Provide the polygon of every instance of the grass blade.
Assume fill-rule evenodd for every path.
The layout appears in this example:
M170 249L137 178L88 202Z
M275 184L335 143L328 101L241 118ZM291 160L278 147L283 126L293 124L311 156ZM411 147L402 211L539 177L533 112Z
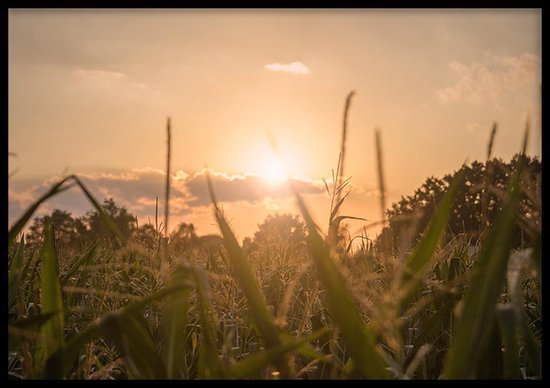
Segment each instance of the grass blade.
M475 267L471 284L464 297L462 311L455 327L451 344L446 356L443 378L454 379L475 378L475 368L478 362L477 350L487 337L490 328L488 324L492 319L497 301L503 286L512 239L510 238L514 225L519 206L521 191L519 186L521 173L523 169L520 164L515 174L511 179L508 191L508 197L503 201L502 210L496 219L493 227L484 243Z
M283 343L272 348L264 350L253 355L245 360L240 361L230 366L228 374L231 378L242 379L251 378L264 369L275 360L280 358L287 353L295 350L318 338L327 332L324 328L304 338L290 338ZM323 357L324 355L319 354L318 356Z
M217 203L209 175L206 176L209 193L214 207L215 217L220 228L232 265L234 271L234 275L243 292L247 299L254 322L257 326L260 333L268 347L272 347L281 343L279 335L280 330L274 325L274 317L268 309L257 281L248 263L245 255L238 243L235 236L224 217ZM281 360L275 364L285 378L293 375L292 368L285 362Z
M94 254L97 247L99 243L99 239L83 254L74 261L69 267L69 268L65 274L62 279L62 283L65 284L78 270L80 268L87 265L90 261Z
M61 281L62 285L67 285L70 278L77 272L79 268L83 267L82 271L78 277L75 283L75 288L83 288L87 281L89 277L89 273L86 267L89 264L93 257L97 248L99 241L97 241L81 256L75 260ZM66 301L67 306L71 306L73 304L76 294L69 291L66 295L67 300Z
M21 286L21 282L23 273L23 266L25 246L25 241L23 236L20 241L11 263L8 273L8 312L12 307L15 304L17 296L17 288Z
M10 229L8 233L8 245L12 243L15 238L23 229L26 224L30 219L41 204L50 198L70 188L71 186L62 187L64 184L70 177L66 177L55 183L52 187L27 209L27 210Z
M148 305L165 297L169 296L182 290L194 286L188 281L183 281L180 283L166 287L151 295L140 300L131 302L123 309L104 315L99 321L94 323L85 330L69 340L46 360L46 378L60 378L58 376L65 376L73 365L81 349L90 341L99 336L108 334L109 326L105 324L105 320L112 320L112 315L115 315L115 323L118 316L123 315L133 314L139 311ZM57 368L61 368L60 373L56 372ZM101 332L107 329L107 333Z
M537 377L541 379L541 371L542 367L541 356L542 350L541 345L535 337L530 327L521 290L521 272L522 268L526 263L528 256L524 252L532 252L530 248L522 253L515 253L510 256L507 277L508 290L517 322L524 340L526 353L531 362Z
M342 180L344 176L344 165L345 159L346 143L348 123L348 119L349 109L351 105L351 101L354 95L355 95L355 91L351 91L347 96L346 99L343 117L342 132L342 139L341 144L340 157L341 161L337 173L336 188L342 184ZM339 192L335 199L337 204L339 202L340 196Z
M137 313L108 313L103 317L100 328L103 334L116 345L121 354L128 366L128 370L130 378L145 379L161 379L166 377L165 373L166 369L164 364L160 356L155 349L154 343L148 331L144 326L145 322L139 319Z
M54 233L52 227L45 227L45 238L40 253L41 263L40 285L41 283L41 314L54 313L52 317L41 327L41 334L44 340L41 346L42 350L40 360L45 360L51 356L57 349L63 345L64 337L64 324L63 303L59 276L58 259L54 244ZM59 379L61 376L61 370L59 366L53 374Z
M344 279L331 257L329 251L322 238L318 233L312 218L301 197L293 185L291 186L308 230L307 242L320 278L327 290L329 306L341 330L343 337L355 366L355 373L362 378L385 378L389 377L385 369L385 364L376 343L375 336L371 329L364 324L359 311L353 300L351 293L346 289Z
M501 335L503 364L504 369L502 378L507 379L522 379L519 360L519 353L516 329L517 327L517 321L513 307L506 305L498 305L496 309L497 319Z
M380 195L380 200L381 218L382 222L385 222L385 213L386 207L385 200L386 196L385 183L383 171L383 166L382 151L380 130L377 127L375 130L375 138L377 161L377 165L378 179Z
M199 378L214 379L224 378L224 373L219 356L218 348L216 342L217 320L215 314L214 309L210 302L209 295L209 286L205 272L200 271L196 268L192 268L192 273L195 281L199 306L199 311L201 326L201 337L199 359Z
M451 213L451 207L457 191L460 184L464 178L463 172L459 171L456 175L434 213L422 239L416 246L411 256L408 257L398 286L400 289L399 298L400 310L402 311L410 301L416 291L421 280L426 272L430 267L436 257L434 253L441 236L448 223Z
M96 199L91 193L80 179L76 175L71 175L72 178L80 188L99 214L101 219L104 224L117 238L120 246L125 244L127 240L125 236L121 233L119 229L116 225L111 217L107 214L103 208Z
M189 295L192 288L184 288L168 296L167 303L163 315L163 328L166 334L166 339L168 343L165 349L165 362L167 370L167 379L174 379L179 377L179 369L183 362L185 342L185 329L188 321ZM188 268L181 267L176 268L169 281L169 285L174 285L190 283Z

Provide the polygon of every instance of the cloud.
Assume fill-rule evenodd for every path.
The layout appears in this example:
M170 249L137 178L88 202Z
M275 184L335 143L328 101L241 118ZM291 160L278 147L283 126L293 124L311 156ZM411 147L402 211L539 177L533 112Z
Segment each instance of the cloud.
M158 213L163 215L165 175L164 170L153 168L144 168L116 173L93 173L77 174L99 202L111 197L118 205L126 207L131 213L139 217L154 219L157 196L158 198ZM292 194L287 187L270 185L259 177L252 175L229 175L224 173L210 171L211 177L218 201L222 203L247 203L261 206L271 199L291 198ZM206 186L205 169L190 175L179 169L173 174L170 207L171 216L179 217L196 212L198 208L208 207L211 202ZM8 197L9 201L9 221L10 225L41 195L49 189L60 177L47 178L49 179L15 180L9 181ZM47 214L57 208L67 211L76 216L80 216L93 208L79 188L74 187L48 200L40 208L35 217ZM317 194L325 191L321 183L301 178L293 181L299 192L306 194Z
M535 85L540 81L540 58L534 54L524 53L516 57L499 57L487 54L482 62L477 62L467 65L457 61L449 63L449 68L458 78L458 82L451 86L438 90L437 95L440 101L445 102L463 101L478 105L491 102L497 105L502 98L508 96L512 91L517 93L527 87Z
M218 201L223 202L227 202L246 201L252 203L260 202L267 198L284 198L292 196L292 194L286 185L271 185L267 183L260 177L253 175L230 175L210 171L210 175L215 193ZM186 180L185 184L191 197L188 203L192 206L203 206L209 204L210 200L207 189L205 177L207 170L203 169ZM323 185L310 180L292 179L297 190L301 193L320 193L324 191Z
M122 72L95 68L85 68L79 67L71 71L72 85L78 93L82 93L86 98L103 102L108 101L111 108L115 102L124 102L133 104L141 102L157 105L161 104L163 100L161 92L152 85L137 80ZM131 107L135 110L135 104Z
M125 74L119 72L102 70L98 69L88 69L78 68L73 71L73 75L86 80L108 82L119 82L128 81L129 77Z
M275 63L266 65L265 64L264 68L273 71L283 72L297 74L309 74L310 72L309 68L301 62L296 61L288 64Z

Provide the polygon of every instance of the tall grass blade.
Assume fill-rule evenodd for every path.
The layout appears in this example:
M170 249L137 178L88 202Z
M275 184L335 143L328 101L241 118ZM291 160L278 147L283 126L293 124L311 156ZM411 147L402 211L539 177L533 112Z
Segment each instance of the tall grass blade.
M462 310L454 331L451 345L446 355L443 378L454 379L475 378L475 368L479 362L477 350L488 336L497 301L503 286L511 244L511 236L519 206L521 191L519 186L523 165L520 160L516 173L511 177L508 189L508 195L503 202L502 209L484 243L477 262L473 269L473 275L470 286L465 295Z
M185 345L185 329L188 321L189 295L192 288L182 288L182 289L168 296L166 306L163 312L163 329L167 335L165 337L167 342L165 354L165 362L167 369L167 379L175 379L180 377L179 371L183 364L184 351ZM169 281L169 285L174 285L190 283L191 281L188 268L181 267L176 268Z
M73 175L71 176L76 183L81 189L85 195L99 214L102 221L105 226L117 237L118 241L118 245L121 246L125 244L127 240L120 230L114 222L112 218L108 215L100 204L87 188L81 180L77 176Z
M234 275L246 298L255 324L268 347L272 347L280 344L279 330L274 323L274 317L268 309L257 281L248 263L245 255L238 243L235 236L218 206L211 181L210 176L206 175L207 183L209 192L214 208L214 213L226 246L234 273ZM276 365L280 370L283 377L290 377L293 373L292 369L284 360L279 360Z
M490 160L492 153L493 146L495 137L496 136L497 128L498 127L497 122L494 122L493 124L487 150L487 160Z
M352 295L346 287L344 279L330 255L330 251L318 233L312 218L296 188L291 183L291 187L308 230L307 242L313 257L315 266L320 279L327 289L329 307L334 314L335 319L339 326L350 355L354 362L354 374L363 378L389 378L380 350L377 348L375 335L371 328L366 326L361 317L360 311L354 303Z
M114 321L114 325L118 325L121 316L130 315L137 313L145 307L156 301L160 300L184 289L193 287L193 284L186 280L177 284L165 287L157 292L140 300L130 302L125 308L105 314L99 321L95 322L89 327L72 338L66 341L64 345L55 351L46 361L46 378L58 378L59 374L54 372L61 366L61 376L65 376L71 369L83 346L90 341L101 335L105 336L110 335L111 322Z
M16 302L17 294L17 288L23 286L21 281L24 267L24 259L25 243L24 236L22 236L12 260L10 267L8 271L8 312Z
M51 356L55 351L63 345L64 337L64 312L59 273L59 267L57 253L54 244L54 234L53 227L49 226L44 230L45 238L40 252L41 266L40 282L41 288L41 314L54 313L50 319L42 327L40 333L44 340L41 345L42 353L38 360L45 360ZM60 367L55 370L54 376L61 377L61 369Z
M382 157L383 153L382 150L380 130L377 127L375 130L375 139L377 160L378 182L379 184L380 198L381 218L382 222L385 222L385 212L386 208L385 199L386 194L384 177L383 170L383 161Z
M116 345L121 354L128 366L129 377L137 379L159 379L166 378L166 368L161 358L155 349L155 346L151 337L136 313L108 313L103 317L100 328L103 334Z
M94 324L85 330L64 343L64 345L54 352L45 362L45 378L50 379L59 379L66 376L73 366L81 350L87 343L100 335L100 329L98 324Z
M62 279L62 284L66 284L71 277L82 267L88 265L94 254L99 244L99 239L85 252L72 263Z
M201 325L201 337L199 359L199 378L214 379L224 378L224 373L220 359L216 342L217 326L217 320L215 316L215 311L210 302L209 293L209 284L205 272L200 271L196 268L192 268L192 273L196 286L197 296L199 303L199 313Z
M8 233L8 245L10 245L15 238L23 229L26 224L31 218L35 212L42 203L46 201L50 198L70 188L71 186L67 186L63 187L64 183L71 177L67 177L62 179L56 183L44 194L28 208L26 212L22 215L10 229Z
M91 262L93 258L99 243L99 239L83 254L78 258L75 261L71 266L61 281L64 286L68 283L72 276L81 268L82 268L81 272L73 286L79 288L83 288L88 280L89 278L89 272L86 268ZM71 306L75 299L76 294L71 292L67 293L66 305Z
M356 91L352 91L347 95L346 99L343 118L342 131L342 136L340 156L341 162L339 166L337 177L337 182L336 186L340 186L341 183L344 176L344 165L345 159L346 143L348 123L348 115L351 104L351 101ZM336 199L336 203L338 203L341 195L337 195Z
M168 116L167 123L167 151L166 172L165 195L165 200L164 229L165 235L164 233L163 249L161 263L161 267L165 271L164 265L169 264L170 258L168 254L168 248L169 226L168 222L169 220L169 206L170 200L171 178L171 120Z
M525 305L521 291L521 271L528 258L528 253L532 252L531 248L526 251L510 255L507 277L508 290L512 303L513 311L525 344L525 350L527 355L538 378L541 378L541 371L542 367L541 356L542 350L541 345L534 335L529 325L529 320L525 309Z
M516 329L517 327L517 321L513 307L506 305L498 305L496 309L497 321L498 322L501 336L503 365L503 379L514 379L518 380L522 378L520 369L519 352Z
M325 329L322 329L302 339L296 338L290 339L281 344L269 349L263 350L244 360L238 362L230 366L227 373L230 378L241 379L252 378L267 367L269 365L273 363L273 360L279 359L286 354L292 351L296 350L314 340L327 333ZM315 357L323 357L324 355L319 354Z
M414 295L425 273L436 258L434 253L438 243L448 223L451 213L452 204L459 186L464 178L464 173L460 170L454 178L450 185L448 190L438 205L436 210L433 215L421 241L416 246L411 256L409 256L405 264L399 285L400 288L399 298L400 311L404 309Z

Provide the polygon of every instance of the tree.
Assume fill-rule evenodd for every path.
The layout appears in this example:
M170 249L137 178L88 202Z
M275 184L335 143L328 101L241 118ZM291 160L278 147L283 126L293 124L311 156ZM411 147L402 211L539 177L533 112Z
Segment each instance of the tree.
M170 234L170 245L172 249L176 252L182 252L187 250L194 246L198 241L194 225L192 223L188 224L184 222L181 222L176 230Z
M80 235L86 228L81 219L72 217L70 213L56 208L50 215L46 215L42 217L38 217L33 220L33 224L29 227L29 232L27 236L27 242L31 244L37 244L42 242L44 230L47 226L53 227L55 240L57 244L66 247L72 246L77 242Z
M532 243L530 236L534 233L527 233L526 229L540 229L540 187L541 165L539 160L522 154L516 154L510 162L506 163L499 159L493 159L485 163L475 161L470 165L463 165L459 171L464 172L464 178L459 186L452 207L448 228L449 234L466 233L475 241L481 234L490 227L501 208L501 201L509 179L516 170L520 158L524 158L526 167L522 179L522 209L519 217L520 221L514 232L514 247ZM413 244L428 225L436 208L458 172L446 175L441 179L430 177L412 195L402 198L387 211L389 226L383 230L377 241L377 245L381 249L381 240L390 241L394 251L403 245Z
M127 207L119 207L112 198L104 200L102 207L108 216L110 216L121 233L127 238L133 233L136 227L135 216L128 212ZM104 224L98 211L97 210L87 211L84 217L84 220L87 226L87 230L85 236L86 240L93 242L101 238L105 238L112 242L114 242L116 238L113 234Z
M300 221L298 217L287 214L281 215L277 214L274 216L268 216L264 222L258 226L258 230L255 234L251 242L247 244L247 249L253 257L255 256L262 259L263 261L268 260L281 264L285 262L291 256L303 256L305 248L305 225Z

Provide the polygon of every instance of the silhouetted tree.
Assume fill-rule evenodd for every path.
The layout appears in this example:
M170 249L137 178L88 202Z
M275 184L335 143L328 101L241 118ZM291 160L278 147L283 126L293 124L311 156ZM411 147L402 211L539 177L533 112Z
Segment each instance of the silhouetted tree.
M178 226L176 230L170 234L170 247L176 252L182 252L188 250L196 244L198 240L195 229L194 225L192 223L188 224L182 221Z
M530 233L525 234L525 227L540 228L540 187L541 165L538 159L517 153L510 162L506 163L499 159L493 159L485 163L475 161L468 165L462 166L460 170L464 172L464 179L459 187L452 207L448 230L451 234L466 233L474 240L485 230L490 227L501 208L501 201L507 187L509 179L516 170L520 158L525 158L526 168L522 178L522 207L519 217L520 221L514 232L514 248L524 243L531 244ZM410 196L403 197L387 211L389 226L383 230L377 241L379 249L383 239L391 239L394 251L403 245L407 246L414 243L426 228L438 204L458 172L451 174L446 175L441 179L430 177ZM482 225L486 219L486 225Z
M140 228L134 230L133 236L135 240L144 245L151 251L155 251L159 249L160 239L162 237L160 232L156 230L154 226L150 224L145 224L138 227Z
M54 231L54 236L57 244L64 247L68 247L74 245L78 241L79 237L86 229L84 224L81 219L72 217L70 213L56 208L50 215L46 215L42 217L38 217L33 220L33 224L29 227L29 232L26 239L28 244L38 244L42 243L43 239L44 228L47 226L52 226Z
M135 216L128 212L127 207L119 207L112 198L104 200L102 207L106 213L108 215L112 218L115 224L123 235L128 238L132 234L136 227L135 220ZM115 237L111 231L105 226L98 211L94 209L85 214L84 219L87 226L87 230L85 236L86 240L93 242L101 238L105 238L111 242L115 242Z
M270 249L283 249L286 247L299 245L305 241L305 225L300 221L298 217L288 214L278 215L272 216L268 216L264 222L258 226L258 230L254 235L251 245L256 248L263 247L270 247Z

